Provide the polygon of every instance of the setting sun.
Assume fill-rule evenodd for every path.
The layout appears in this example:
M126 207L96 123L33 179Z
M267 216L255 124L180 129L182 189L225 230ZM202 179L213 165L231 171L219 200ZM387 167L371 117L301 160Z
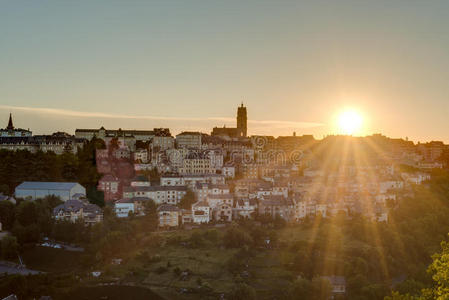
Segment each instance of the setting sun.
M353 110L348 110L341 112L338 117L338 126L339 132L343 134L352 135L358 133L361 129L362 124L363 120L362 116L357 112Z

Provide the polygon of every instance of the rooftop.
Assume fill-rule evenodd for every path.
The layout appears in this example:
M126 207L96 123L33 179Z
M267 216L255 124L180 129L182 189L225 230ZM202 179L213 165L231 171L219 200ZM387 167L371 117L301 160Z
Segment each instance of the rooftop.
M117 199L116 204L119 203L134 203L134 200L133 199L129 199L125 198L123 199L118 200Z
M233 199L233 195L229 194L210 194L206 197L209 199Z
M124 188L124 192L130 192L137 191L142 192L161 191L187 191L187 187L185 186L139 186L131 187L133 186L129 186Z
M163 204L164 205L160 205L157 209L159 211L179 211L179 208L178 207L173 205Z
M191 135L201 135L201 133L199 132L186 131L182 132L176 136Z
M137 182L147 182L149 181L147 177L143 175L138 175L134 177L132 181Z
M191 206L198 207L209 207L209 204L207 202L203 201L200 201L195 203Z
M15 188L18 189L30 190L28 189L37 190L66 190L71 189L77 185L79 185L79 183L73 182L47 182L29 181L25 181Z

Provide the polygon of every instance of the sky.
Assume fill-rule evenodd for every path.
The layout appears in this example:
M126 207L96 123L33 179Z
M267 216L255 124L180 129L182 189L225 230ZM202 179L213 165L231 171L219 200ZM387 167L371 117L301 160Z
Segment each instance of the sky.
M313 134L317 138L340 132L336 124L339 114L347 109L357 111L364 119L358 135L377 133L419 141L442 140L449 143L449 1L382 0L372 1L355 0L305 1L194 1L81 1L16 1L0 1L0 127L5 127L11 111L16 127L29 128L36 134L47 134L57 131L73 133L76 128L147 129L166 126L175 134L183 130L199 130L209 134L214 126L234 126L237 107L243 102L248 108L248 134L291 135Z

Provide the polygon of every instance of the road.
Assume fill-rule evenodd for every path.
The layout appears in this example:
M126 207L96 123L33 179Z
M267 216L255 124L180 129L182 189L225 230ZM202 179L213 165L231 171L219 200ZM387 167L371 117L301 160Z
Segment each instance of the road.
M0 274L5 274L3 273L10 274L19 274L23 275L36 274L43 273L38 271L37 271L24 268L25 267L20 267L20 265L10 262L4 261L0 261Z

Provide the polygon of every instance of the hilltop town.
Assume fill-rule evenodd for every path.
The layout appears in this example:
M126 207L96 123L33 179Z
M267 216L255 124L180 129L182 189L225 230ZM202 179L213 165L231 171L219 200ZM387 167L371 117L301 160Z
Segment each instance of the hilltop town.
M393 208L399 197L410 192L410 186L422 184L431 179L430 170L441 169L445 166L449 146L441 142L418 144L403 139L391 139L379 134L361 138L345 136L329 136L322 140L316 140L311 135L295 136L247 136L247 111L243 104L237 108L237 128L213 128L211 134L184 131L173 137L168 128L156 128L149 130L77 129L74 136L59 132L46 136L32 136L32 131L14 128L11 115L7 127L0 132L0 149L52 152L59 154L67 152L76 153L88 140L97 139L104 141L105 148L96 150L96 169L102 176L98 182L97 189L103 192L105 204L113 205L118 217L127 217L131 214L140 215L144 213L145 202L154 201L159 207L160 227L177 227L183 225L217 222L230 222L235 219L248 218L264 215L281 218L288 222L299 222L307 217L357 213L380 222L388 222L388 211ZM14 189L17 197L34 199L33 192L23 193L20 185ZM191 207L178 208L185 196L190 200Z
M68 240L68 236L55 233L65 224L77 224L89 229L110 219L125 221L151 220L157 224L147 231L176 233L205 228L214 228L234 230L246 222L253 222L254 226L300 226L339 218L349 222L360 218L371 224L391 224L391 217L406 199L415 199L418 186L426 187L449 166L449 146L437 141L416 144L405 139L392 139L379 134L364 137L340 136L328 136L319 141L311 135L271 136L248 136L247 109L242 103L237 109L237 127L215 127L210 134L199 132L185 131L173 136L168 128L155 128L151 130L107 129L77 129L74 135L62 132L36 136L29 130L15 128L11 114L7 127L0 131L0 151L5 163L0 168L0 203L12 203L10 209L20 215L21 207L35 202L38 208L43 205L52 213L49 220L55 227L46 233L19 232L15 223L0 209L0 229L15 235L20 245L39 242L50 233L55 244L47 241L45 246L58 245L58 241ZM346 292L346 278L339 270L320 275L330 282L332 296L344 296ZM23 165L38 164L28 173L14 174L15 168L11 160L6 163L8 157L13 160L38 157L54 167L41 166L38 161L16 162ZM268 233L261 238L267 249L274 247L275 239ZM116 254L106 254L117 264L123 259ZM78 237L71 239L89 245L88 238ZM25 230L31 224L20 223ZM99 271L92 276L97 277L103 273ZM7 257L14 258L14 251Z

